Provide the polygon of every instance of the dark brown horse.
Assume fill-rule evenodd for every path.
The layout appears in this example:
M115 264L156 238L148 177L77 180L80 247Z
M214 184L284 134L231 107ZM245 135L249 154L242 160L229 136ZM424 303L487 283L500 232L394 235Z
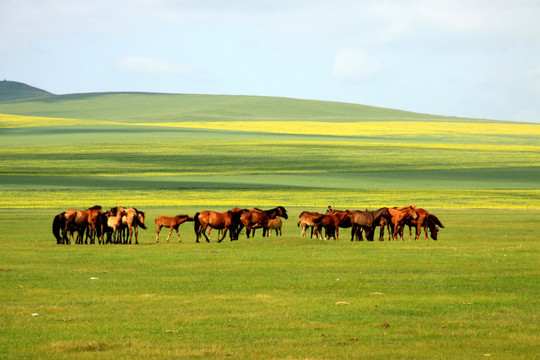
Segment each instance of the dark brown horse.
M237 240L237 234L236 230L240 222L241 211L235 212L230 210L226 212L204 211L196 213L193 218L195 223L194 228L196 236L196 241L198 244L201 233L205 238L207 242L211 242L206 233L207 228L210 227L216 229L224 230L222 237L217 241L220 242L224 240L228 230L231 241Z
M393 240L397 240L398 235L401 229L404 225L407 220L411 219L416 220L418 216L417 216L414 205L411 205L403 207L398 207L390 208L389 211L391 215L391 219L392 237ZM401 237L402 242L404 237Z
M386 218L384 219L391 220L391 216L388 208L384 207L374 211L351 211L350 217L353 229L352 228L351 235L352 233L351 241L355 240L354 239L354 235L356 235L358 241L361 237L361 230L365 230L367 241L373 241L373 236L375 228L379 223L381 218Z
M256 208L252 209L241 214L240 219L241 224L237 232L237 237L244 226L246 229L246 234L249 239L250 233L253 225L257 223L263 223L267 220L276 218L278 216L288 219L287 211L284 207L280 206L269 210L263 210Z
M297 223L298 227L302 226L301 235L302 237L306 237L306 228L309 227L311 228L311 239L315 235L316 239L320 236L321 240L323 235L318 233L317 227L317 223L321 223L320 222L325 215L317 212L313 212L303 211L299 216Z
M69 244L70 242L69 237L62 231L65 229L66 225L66 219L63 212L54 217L52 225L52 231L57 241L57 244ZM75 230L71 228L67 231L71 233Z
M436 216L421 208L415 209L417 215L417 219L408 219L405 223L409 228L409 242L411 239L411 228L415 227L416 232L415 241L419 239L422 229L424 229L425 236L425 240L429 240L428 237L428 228L433 240L437 240L437 235L440 228L437 227L444 228L441 222ZM401 237L403 237L403 227L401 230Z
M187 215L177 215L173 217L160 216L155 219L156 227L157 225L156 232L156 243L159 243L159 233L163 227L171 229L170 230L167 238L167 242L169 242L170 237L172 233L173 229L177 232L177 235L180 243L182 241L178 229L182 223L190 221L194 221L194 219Z

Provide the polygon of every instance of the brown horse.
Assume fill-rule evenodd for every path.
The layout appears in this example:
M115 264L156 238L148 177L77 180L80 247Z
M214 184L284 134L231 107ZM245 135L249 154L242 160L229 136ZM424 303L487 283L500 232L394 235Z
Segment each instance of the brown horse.
M231 241L237 240L236 228L239 226L241 211L235 212L230 210L224 213L212 211L207 211L197 212L193 218L195 223L194 228L196 236L196 241L198 244L201 233L205 238L207 242L211 242L206 233L207 228L210 227L214 229L220 229L224 230L222 237L217 241L220 242L224 240L228 230Z
M416 220L418 216L415 210L415 206L413 205L403 207L399 207L390 208L389 210L391 217L391 227L393 232L392 237L393 240L397 240L398 235L405 222L411 219ZM402 242L404 237L401 237Z
M126 227L129 231L129 243L127 234L125 240L124 238L124 243L132 244L132 238L135 233L135 244L138 244L138 228L140 227L145 230L148 228L144 225L145 217L145 213L134 208L130 208L125 210L125 214L122 218L122 226L125 230Z
M302 226L301 235L302 237L306 237L306 228L309 227L311 228L311 239L315 235L316 239L320 235L322 239L322 235L317 230L317 223L321 223L320 222L325 215L317 212L313 212L303 211L299 216L297 223L298 227Z
M322 217L320 221L317 222L317 226L319 233L323 227L325 230L325 236L328 240L331 236L337 241L339 241L339 227L344 227L347 225L347 221L350 225L350 213L349 209L344 211L335 211L329 212Z
M261 223L257 223L252 226L252 229L261 228L263 229L263 237L267 236L270 237L272 236L272 230L274 230L276 234L276 236L282 236L282 221L280 217L276 217L275 219L267 219L265 222Z
M269 219L273 219L279 216L288 219L287 211L284 207L280 206L269 210L263 210L256 208L250 210L241 214L240 219L241 224L237 232L237 237L244 226L246 229L246 234L249 239L250 233L253 225L257 223L262 223Z
M87 241L90 236L90 243L93 244L95 243L95 238L97 238L100 245L103 239L104 232L104 228L106 225L106 218L102 210L101 206L96 205L88 209L89 213L89 221L86 239Z
M121 243L122 219L125 214L124 208L115 207L104 213L107 218L107 240L102 242L103 244L108 243Z
M67 235L68 231L73 239L73 232L77 231L78 234L75 243L82 244L85 231L96 231L96 224L98 217L92 216L94 211L101 211L101 207L97 205L86 210L69 209L58 215L58 219L53 220L53 233L54 233L58 243L59 236L57 236L54 227L55 225L62 224L63 226L61 239L67 239L67 244L69 241ZM85 242L88 245L88 232Z
M160 216L155 219L155 222L157 226L156 231L156 243L159 243L159 233L163 227L171 229L170 230L167 238L167 242L169 242L170 237L172 233L173 229L177 232L177 235L180 243L182 241L178 229L182 223L190 221L194 221L194 219L187 215L177 215L173 217Z
M428 228L430 231L430 233L433 240L437 240L437 235L439 230L438 227L445 228L440 221L436 216L421 208L415 209L417 215L417 219L408 219L405 223L409 228L409 242L411 239L411 228L415 227L416 232L415 241L419 239L422 229L424 229L425 236L425 240L429 240L428 237ZM403 227L400 231L403 232ZM403 235L401 232L401 238Z
M388 220L392 219L388 208L384 207L374 211L351 211L350 217L353 228L351 232L352 235L351 240L352 242L355 234L358 241L361 237L361 230L364 230L366 233L366 237L368 241L373 241L375 227L379 224L381 217Z

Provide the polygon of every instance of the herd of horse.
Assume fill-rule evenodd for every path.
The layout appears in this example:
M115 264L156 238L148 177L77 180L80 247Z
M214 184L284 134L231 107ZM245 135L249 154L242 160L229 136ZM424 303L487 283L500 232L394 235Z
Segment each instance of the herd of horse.
M303 211L299 216L296 226L301 227L301 237L307 237L306 230L311 229L311 238L339 239L339 228L351 228L351 240L363 241L364 235L368 241L373 241L376 228L379 227L379 241L384 240L384 230L388 229L389 240L402 240L405 227L409 227L409 240L411 240L412 228L416 228L414 240L418 240L423 228L426 241L429 234L433 240L437 240L439 229L444 227L438 218L424 209L410 206L388 208L384 207L374 211L331 210L323 213ZM133 234L138 245L138 228L147 229L145 222L145 213L134 208L114 207L104 212L101 207L97 205L85 210L69 209L55 216L53 220L52 230L58 244L68 244L72 242L79 244L95 243L96 238L99 244L132 244ZM179 231L180 224L193 221L197 244L202 237L209 243L211 229L219 231L218 242L223 241L228 234L231 241L237 240L244 227L247 238L254 234L256 229L263 229L263 236L271 236L272 231L281 236L282 219L288 219L287 211L282 205L268 210L263 210L258 208L248 209L234 208L225 212L209 211L198 212L192 217L188 215L179 215L171 217L160 216L155 219L156 229L156 243L159 243L159 234L162 228L169 228L167 243L174 229L177 233L178 241L182 242Z

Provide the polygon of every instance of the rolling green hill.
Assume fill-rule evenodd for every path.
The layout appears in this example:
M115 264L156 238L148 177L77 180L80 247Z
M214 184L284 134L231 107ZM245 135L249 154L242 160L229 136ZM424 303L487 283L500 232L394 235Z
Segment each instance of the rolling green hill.
M34 98L53 95L52 94L44 90L36 88L26 84L18 82L5 80L0 82L0 102L5 101Z
M217 205L221 206L286 204L290 206L321 206L331 204L341 207L373 207L414 203L432 207L497 207L540 208L540 125L438 116L361 105L270 97L129 93L107 93L56 95L46 93L34 98L23 98L14 91L8 96L20 98L0 100L0 207L60 207L109 202L119 202L146 206Z
M57 95L44 92L39 98L30 98L25 100L11 101L13 99L22 99L24 94L20 90L14 91L15 86L0 83L0 93L6 93L4 98L0 97L0 113L7 114L102 120L115 120L124 122L155 121L163 122L172 121L201 121L256 120L304 120L325 122L390 121L400 120L405 121L448 121L465 120L452 117L438 116L356 104L272 97L247 96L209 95L141 93L92 93Z

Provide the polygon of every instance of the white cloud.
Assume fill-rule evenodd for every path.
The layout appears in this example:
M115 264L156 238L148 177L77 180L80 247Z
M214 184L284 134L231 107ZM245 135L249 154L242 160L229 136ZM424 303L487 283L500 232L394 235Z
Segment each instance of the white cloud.
M334 58L333 67L333 75L340 80L354 80L367 77L375 73L380 69L381 65L379 61L366 55L363 51L356 49L348 48L344 48L339 50Z
M133 74L146 75L189 75L194 71L193 67L188 64L177 62L171 62L153 57L135 55L126 57L117 62L117 68L120 72Z

